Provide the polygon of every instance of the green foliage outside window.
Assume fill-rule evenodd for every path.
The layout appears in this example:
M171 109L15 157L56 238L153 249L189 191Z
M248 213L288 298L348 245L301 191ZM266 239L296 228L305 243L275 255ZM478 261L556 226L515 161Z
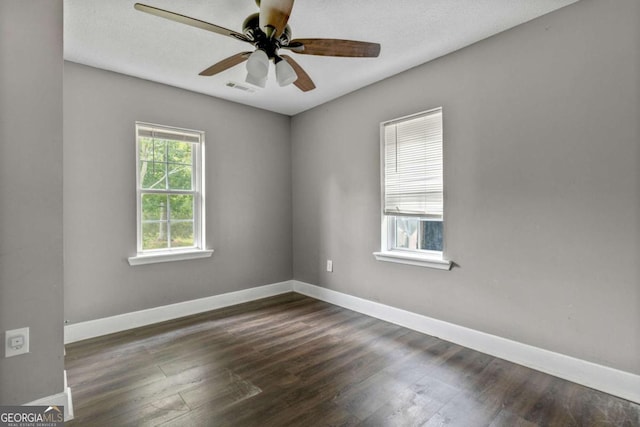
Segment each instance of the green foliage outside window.
M140 182L143 192L141 201L143 250L194 246L194 195L189 193L183 194L172 194L193 190L193 143L161 139L140 137L139 142L139 160ZM148 189L167 191L168 193L144 193Z

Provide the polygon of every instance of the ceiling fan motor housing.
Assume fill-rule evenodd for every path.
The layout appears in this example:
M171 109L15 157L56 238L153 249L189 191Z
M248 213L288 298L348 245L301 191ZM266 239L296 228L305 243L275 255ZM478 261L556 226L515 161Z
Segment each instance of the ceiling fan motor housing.
M286 26L282 34L279 38L269 38L265 32L259 27L259 13L255 13L248 16L243 23L243 32L251 41L257 49L260 49L265 51L270 59L278 58L277 52L280 47L288 45L291 38L291 29L289 25Z

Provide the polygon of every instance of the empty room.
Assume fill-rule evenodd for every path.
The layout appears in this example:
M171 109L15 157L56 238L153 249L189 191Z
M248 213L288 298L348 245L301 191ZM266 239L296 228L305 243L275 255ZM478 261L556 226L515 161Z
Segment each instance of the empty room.
M82 426L640 426L640 0L410 0L398 2L320 0L0 0L0 328L5 346L0 361L0 426L40 415L55 425Z

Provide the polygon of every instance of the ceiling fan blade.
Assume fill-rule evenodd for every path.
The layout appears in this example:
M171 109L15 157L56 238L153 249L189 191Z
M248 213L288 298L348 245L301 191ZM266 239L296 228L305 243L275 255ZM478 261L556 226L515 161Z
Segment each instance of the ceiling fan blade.
M232 37L245 42L250 42L248 38L244 35L235 31L193 18L158 8L139 3L135 3L134 8L137 10L144 12L163 18L202 29L223 35Z
M281 55L281 57L289 63L292 67L296 73L298 77L294 84L297 87L304 92L306 92L317 88L309 76L295 60L287 55Z
M295 39L290 42L288 46L282 46L299 54L304 54L326 56L349 57L378 57L380 50L380 44L374 43L350 40L334 39L309 38L307 39Z
M252 52L242 52L222 60L199 73L199 75L204 76L212 76L216 74L226 70L247 60Z
M269 38L278 38L283 32L289 19L293 6L294 0L261 0L260 5L259 26Z

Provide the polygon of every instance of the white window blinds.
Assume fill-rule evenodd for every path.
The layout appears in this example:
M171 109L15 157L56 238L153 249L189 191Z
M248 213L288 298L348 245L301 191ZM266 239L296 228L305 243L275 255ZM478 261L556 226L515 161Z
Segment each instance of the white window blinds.
M191 133L185 130L179 129L174 130L169 128L154 127L141 124L137 124L138 137L143 137L173 141L179 141L195 143L200 143L201 139L201 133Z
M384 214L389 215L400 215L442 218L443 210L443 186L442 109L438 108L424 113L388 122L382 124L384 151Z

